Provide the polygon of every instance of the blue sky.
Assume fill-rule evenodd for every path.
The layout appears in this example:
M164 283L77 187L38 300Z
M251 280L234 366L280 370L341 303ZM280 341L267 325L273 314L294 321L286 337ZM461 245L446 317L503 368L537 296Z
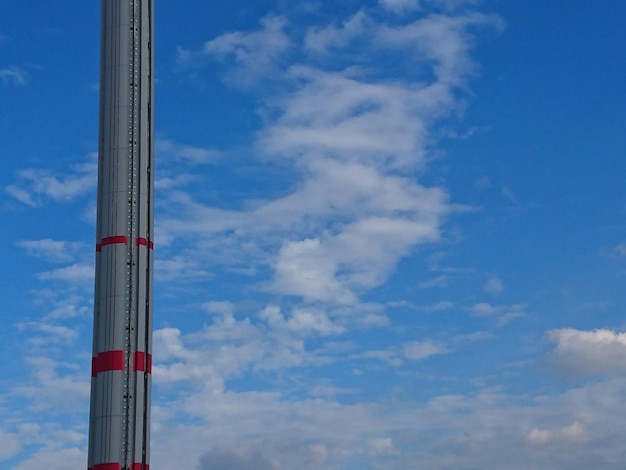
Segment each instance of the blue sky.
M157 2L155 327L152 465L155 470L414 469L619 469L626 455L623 396L626 392L625 276L626 272L625 175L625 3L606 0L563 2L484 0L213 1ZM2 263L0 283L0 467L13 470L85 468L86 458L92 306L98 99L99 2L0 2L0 153L5 167L0 176L0 228Z

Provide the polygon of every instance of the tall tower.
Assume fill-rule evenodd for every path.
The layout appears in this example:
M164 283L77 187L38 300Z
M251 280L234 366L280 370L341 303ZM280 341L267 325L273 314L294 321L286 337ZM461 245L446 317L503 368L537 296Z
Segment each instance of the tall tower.
M88 462L89 470L149 470L149 437L151 372L153 229L153 32L154 0L102 0L99 138L99 154L93 347Z

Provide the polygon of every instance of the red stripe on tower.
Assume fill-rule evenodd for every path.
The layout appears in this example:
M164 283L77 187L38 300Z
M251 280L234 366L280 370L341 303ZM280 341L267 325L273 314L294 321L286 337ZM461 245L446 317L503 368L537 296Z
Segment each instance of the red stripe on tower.
M154 244L152 241L148 241L146 238L140 237L136 239L135 244L137 246L146 246L150 248L150 249L154 249Z
M101 372L114 371L124 371L124 352L121 350L115 350L113 351L101 352L95 360L95 364L93 368L96 375Z
M132 466L131 470L149 470L150 467L149 464L135 463Z
M94 465L93 470L121 470L121 466L122 467L120 463L107 463L103 464Z
M126 236L122 235L117 235L119 236L113 236L107 237L102 239L101 244L102 247L109 245L120 244L128 245L128 240Z
M153 373L152 372L152 355L140 351L134 352L133 369L134 372L140 371L144 371L149 374ZM147 360L145 359L147 355Z

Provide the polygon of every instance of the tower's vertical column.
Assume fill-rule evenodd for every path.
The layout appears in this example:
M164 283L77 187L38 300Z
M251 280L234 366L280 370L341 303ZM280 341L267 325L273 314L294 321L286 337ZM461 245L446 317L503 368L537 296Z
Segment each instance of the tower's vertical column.
M102 0L98 198L92 382L89 440L89 468L95 470L149 470L149 435L151 367L153 228L153 26L153 0Z

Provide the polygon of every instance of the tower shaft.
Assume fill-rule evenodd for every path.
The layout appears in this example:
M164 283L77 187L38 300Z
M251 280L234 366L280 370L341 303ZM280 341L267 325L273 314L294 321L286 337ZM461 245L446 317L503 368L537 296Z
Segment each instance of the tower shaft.
M102 0L98 182L94 324L88 463L89 470L149 470L149 438L152 353L151 348L152 327L153 195L153 32L154 0Z

